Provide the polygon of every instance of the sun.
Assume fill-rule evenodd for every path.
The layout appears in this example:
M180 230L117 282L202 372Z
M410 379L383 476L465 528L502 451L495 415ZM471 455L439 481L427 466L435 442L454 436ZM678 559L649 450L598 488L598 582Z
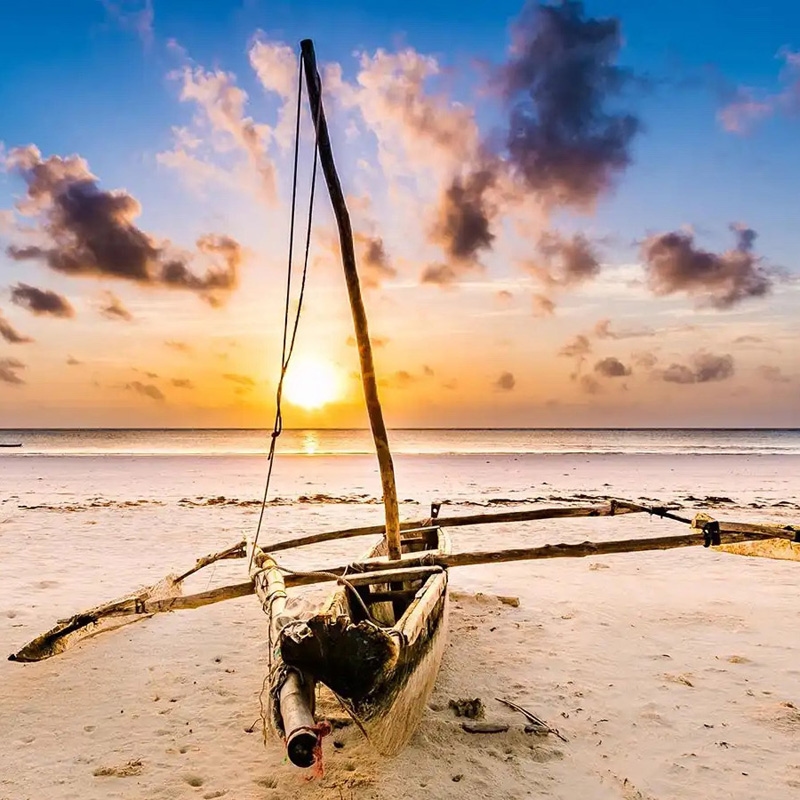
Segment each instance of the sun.
M323 360L308 358L291 363L286 375L283 392L288 402L307 410L312 410L320 408L338 398L341 390L339 374L331 363Z

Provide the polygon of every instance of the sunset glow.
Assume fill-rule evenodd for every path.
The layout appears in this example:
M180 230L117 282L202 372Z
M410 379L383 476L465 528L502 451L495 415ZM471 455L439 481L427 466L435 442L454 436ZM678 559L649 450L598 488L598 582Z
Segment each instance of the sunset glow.
M730 21L724 39L709 17L687 31L669 4L527 3L405 4L388 16L383 4L362 4L352 20L336 3L275 3L268 15L259 4L79 3L81 11L59 13L52 41L28 35L41 23L34 4L12 3L0 29L0 96L7 109L0 133L0 417L7 426L260 426L272 419L281 336L292 186L299 40L310 35L316 42L327 120L349 212L380 391L389 427L576 427L655 426L792 427L800 425L798 337L800 173L792 99L800 95L800 43L795 10L755 42L744 16ZM345 427L366 424L337 230L323 182L318 179L298 353L318 361L294 364L286 391L290 425ZM307 98L303 95L295 245L303 247L313 149ZM48 75L67 74L71 104Z
M284 385L284 395L289 402L306 410L313 410L321 408L339 398L341 391L341 382L338 374L332 363L317 359L307 358L292 363L289 368Z

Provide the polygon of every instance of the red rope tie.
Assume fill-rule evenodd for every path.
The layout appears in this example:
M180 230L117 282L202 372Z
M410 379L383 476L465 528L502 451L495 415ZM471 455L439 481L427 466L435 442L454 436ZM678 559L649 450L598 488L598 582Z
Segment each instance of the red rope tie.
M309 729L317 735L317 742L313 750L314 758L314 763L311 776L309 776L309 780L317 778L320 779L324 776L324 769L322 745L323 738L332 732L332 728L330 724L327 720L323 720Z

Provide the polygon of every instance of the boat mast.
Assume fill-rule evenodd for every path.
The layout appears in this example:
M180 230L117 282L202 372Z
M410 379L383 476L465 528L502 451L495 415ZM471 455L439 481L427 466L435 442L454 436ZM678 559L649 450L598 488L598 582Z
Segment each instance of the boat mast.
M306 39L301 42L301 55L304 67L312 117L316 130L318 153L337 223L345 277L354 324L359 355L362 381L370 424L380 469L383 493L389 559L399 559L401 554L400 545L399 514L394 469L378 393L366 314L362 298L357 270L352 231L349 215L334 161L321 95L321 81L317 69L313 40Z

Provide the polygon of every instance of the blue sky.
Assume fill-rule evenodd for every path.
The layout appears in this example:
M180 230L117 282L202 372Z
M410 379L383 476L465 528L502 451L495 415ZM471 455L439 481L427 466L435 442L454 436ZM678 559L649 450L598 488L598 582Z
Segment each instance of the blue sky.
M585 214L563 207L535 225L587 236L601 245L603 266L598 280L554 291L555 314L543 319L530 311L530 297L542 289L519 264L526 261L525 248L496 249L465 270L457 286L420 286L419 274L435 255L426 244L430 223L414 213L415 201L404 193L412 183L420 192L417 209L427 209L445 189L416 163L411 183L390 174L381 159L382 132L372 133L363 105L344 108L345 90L330 101L337 156L348 191L368 199L364 231L383 240L395 274L368 294L375 328L396 343L380 355L389 376L436 373L435 382L388 377L387 394L401 424L485 424L501 406L512 424L619 424L635 412L636 424L707 424L718 405L714 395L723 384L730 399L720 420L727 424L800 424L800 362L788 343L800 330L797 322L800 197L799 121L785 95L800 77L779 53L800 50L800 7L790 2L745 3L642 3L608 0L585 4L586 16L620 18L623 42L617 62L639 78L611 103L638 116L642 128L629 147L632 162ZM239 291L220 312L174 293L143 292L127 283L67 277L35 263L0 257L6 284L22 281L69 296L78 312L70 321L29 314L0 287L0 313L37 341L25 346L0 342L0 357L24 363L25 381L0 387L0 409L18 424L174 423L188 416L199 425L265 421L274 374L265 364L275 344L281 254L285 252L289 154L273 144L271 153L280 189L278 206L265 207L236 180L194 187L161 157L175 146L174 126L189 129L218 170L242 177L247 161L231 142L222 147L197 103L180 99L188 68L231 73L248 96L245 114L274 129L282 100L263 89L248 57L256 37L293 46L303 37L315 39L320 63L340 65L346 86L358 87L358 53L399 53L407 48L435 59L440 73L425 84L446 111L468 107L483 137L496 142L504 123L499 103L487 88L488 66L507 59L510 31L522 8L521 2L306 2L233 2L53 0L7 4L0 36L0 139L6 150L34 143L43 156L79 154L105 189L123 188L142 204L141 228L188 249L199 235L212 231L234 237L248 253ZM760 266L783 268L792 280L779 280L768 295L709 310L679 291L656 297L642 290L640 245L649 236L692 227L695 246L720 254L734 246L733 222L753 228ZM640 373L629 366L641 351L637 337L593 339L591 353L576 366L558 352L606 317L619 329L674 329L674 320L704 334L657 336L659 365ZM335 270L320 266L316 294L311 293L307 356L327 323L344 340L349 318ZM686 365L704 348L717 357L731 355L738 366L722 385L678 385L668 377L671 364ZM442 356L438 365L422 363L481 325L480 368L473 379L457 375L458 358ZM207 355L224 340L229 360L260 387L255 394L224 394ZM113 291L134 312L135 343L124 326L91 317L99 289ZM737 131L727 130L719 114L745 92L769 109ZM162 350L163 339L199 340L212 328L215 336L191 365ZM630 370L625 387L592 371L592 362L614 355ZM0 209L11 209L26 187L14 173L0 173ZM131 369L154 373L161 400L129 388L136 382ZM333 418L358 422L358 398L347 389ZM321 353L345 376L355 364L344 345ZM53 374L71 409L67 414L47 397L43 374ZM181 368L198 388L191 398L157 382L175 379ZM429 340L402 318L410 303L429 321ZM498 394L492 387L506 370L516 376L513 389ZM764 344L762 352L736 350L748 332ZM546 390L524 375L541 363ZM527 222L520 210L496 223L507 227ZM319 230L331 225L325 202L319 201ZM316 259L330 260L330 242L321 237ZM297 409L297 423L328 421ZM665 391L675 401L669 414L660 399ZM64 368L69 356L87 368ZM754 376L773 375L754 388Z

